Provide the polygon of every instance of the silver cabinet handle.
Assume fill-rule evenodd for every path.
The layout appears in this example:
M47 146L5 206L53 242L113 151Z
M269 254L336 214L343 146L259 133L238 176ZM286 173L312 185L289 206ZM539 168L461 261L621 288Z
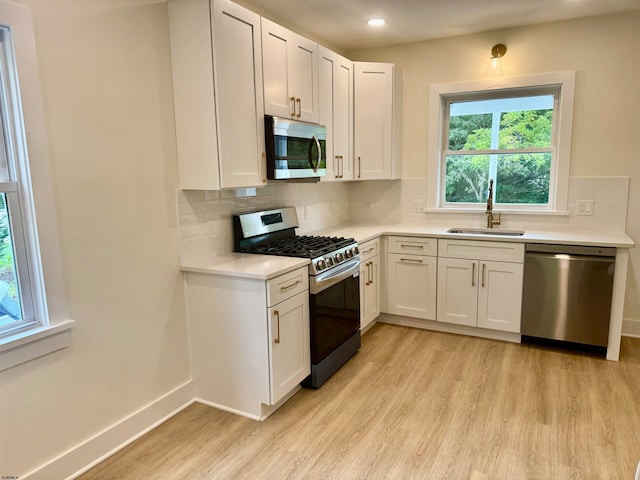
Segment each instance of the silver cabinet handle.
M280 343L280 315L278 310L275 310L274 313L275 317L276 315L277 327L277 336L274 340L275 345Z
M286 291L302 283L302 281L301 280L297 280L292 284L285 286L280 287L280 291Z
M421 259L416 259L404 258L400 258L400 261L403 262L410 262L419 263L423 263L423 260Z
M343 178L344 174L343 157L344 156L340 155L339 158L340 159L339 164L340 178Z
M361 178L361 157L359 156L357 157L358 161L358 178Z
M295 105L295 97L291 96L293 97L290 97L291 116L294 117L296 116Z
M296 115L296 117L300 118L301 116L301 99L297 97L295 101L298 107L298 112ZM295 113L295 109L294 107L294 111Z
M475 261L472 265L472 286L475 286L475 277L476 265Z
M482 286L484 289L485 285L485 281L486 265L484 262L482 265Z

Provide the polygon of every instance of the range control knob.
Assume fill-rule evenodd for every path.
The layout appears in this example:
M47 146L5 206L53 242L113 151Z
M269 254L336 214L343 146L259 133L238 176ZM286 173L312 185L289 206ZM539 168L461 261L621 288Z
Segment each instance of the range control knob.
M352 251L350 249L346 249L348 250L345 250L345 254L346 258L352 258L354 256Z
M352 249L352 250L354 254L354 255L358 255L359 253L359 248L356 246L355 245Z
M323 270L327 268L327 265L324 259L322 259L316 262L316 268L319 270Z
M342 262L344 259L344 255L341 253L337 253L334 258L335 258L335 262L338 263Z
M330 267L334 265L334 262L332 258L331 257L327 257L326 260L327 267Z

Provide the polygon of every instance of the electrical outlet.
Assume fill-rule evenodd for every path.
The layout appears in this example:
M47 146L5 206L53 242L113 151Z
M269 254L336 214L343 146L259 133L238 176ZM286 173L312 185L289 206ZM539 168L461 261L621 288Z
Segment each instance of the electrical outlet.
M423 212L424 210L424 200L422 199L413 199L412 202L412 206L413 212Z
M309 219L310 215L310 206L305 206L304 209L304 216L305 220Z
M373 200L370 199L366 201L366 207L368 210L372 210L373 208Z
M209 222L209 237L217 237L217 221L215 220Z
M576 216L593 216L593 208L594 200L576 200Z

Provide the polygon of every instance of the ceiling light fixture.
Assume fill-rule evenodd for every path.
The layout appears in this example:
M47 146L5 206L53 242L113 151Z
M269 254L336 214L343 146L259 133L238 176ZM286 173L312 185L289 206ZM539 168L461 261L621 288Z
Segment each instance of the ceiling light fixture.
M372 27L377 27L382 26L386 23L384 19L380 18L375 18L368 21L368 25Z
M506 54L507 48L504 44L497 44L492 47L491 53L491 58L489 64L486 69L485 76L500 76L504 75L501 60L501 58Z

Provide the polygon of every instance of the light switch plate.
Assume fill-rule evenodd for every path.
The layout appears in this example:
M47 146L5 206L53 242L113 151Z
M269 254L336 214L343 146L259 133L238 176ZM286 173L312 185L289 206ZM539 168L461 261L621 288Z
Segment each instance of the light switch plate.
M593 216L593 206L594 200L576 200L576 216Z

